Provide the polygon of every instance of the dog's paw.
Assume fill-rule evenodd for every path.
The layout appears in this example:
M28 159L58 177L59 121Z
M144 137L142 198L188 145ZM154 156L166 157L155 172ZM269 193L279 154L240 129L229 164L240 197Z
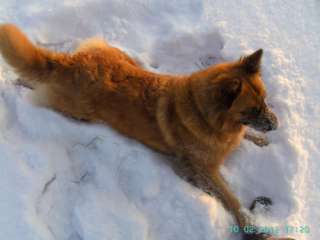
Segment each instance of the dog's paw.
M269 234L263 233L245 233L242 239L243 240L268 240L273 237Z
M267 146L269 145L269 141L266 136L252 136L250 140L255 144L258 146L262 147Z
M244 235L243 240L294 240L296 239L285 237L276 237L268 234L262 233L257 233L253 234L246 234Z
M274 205L273 204L272 200L270 198L263 196L259 196L253 201L249 209L251 210L249 211L257 211L261 210L266 212L270 211L270 206Z
M267 137L264 135L260 135L247 132L245 135L245 139L247 139L247 140L252 142L256 145L262 147L269 145L269 141Z
M17 78L14 82L13 84L16 86L20 86L25 88L34 89L34 85L33 87L32 84L29 82L20 78Z
M294 240L296 239L285 237L276 237L270 236L272 237L267 238L267 240Z
M269 144L269 140L266 138L261 137L257 137L254 142L256 145L261 147L268 146Z

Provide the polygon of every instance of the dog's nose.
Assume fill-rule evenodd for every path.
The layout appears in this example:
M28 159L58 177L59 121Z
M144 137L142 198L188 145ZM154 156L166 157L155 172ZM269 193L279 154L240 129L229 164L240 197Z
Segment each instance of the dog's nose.
M269 124L266 128L266 132L267 131L275 130L277 128L273 128L275 127L271 125L273 124Z

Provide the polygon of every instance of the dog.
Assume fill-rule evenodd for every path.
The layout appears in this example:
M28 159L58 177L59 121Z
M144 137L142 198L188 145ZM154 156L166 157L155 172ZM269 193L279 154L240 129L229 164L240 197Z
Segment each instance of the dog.
M246 135L246 128L250 127L263 132L274 130L278 127L278 119L265 102L266 92L260 72L263 50L261 49L236 61L218 64L188 75L165 75L145 70L124 52L99 39L85 40L74 53L63 53L55 52L35 46L16 26L3 23L0 27L0 50L4 59L10 65L26 84L31 85L39 96L43 105L70 117L80 120L104 123L126 136L137 140L157 151L173 156L171 163L176 172L195 186L218 198L226 209L233 215L240 229L252 224L252 220L242 209L241 204L219 172L220 167L231 152L239 146L240 142ZM270 237L257 232L243 234L243 239L266 239ZM258 138L250 139L263 146L268 143Z

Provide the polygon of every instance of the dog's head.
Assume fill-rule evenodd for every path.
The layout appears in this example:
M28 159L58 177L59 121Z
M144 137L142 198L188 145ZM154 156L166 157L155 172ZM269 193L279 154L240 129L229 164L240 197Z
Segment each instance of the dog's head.
M264 51L261 49L252 54L242 58L237 62L222 64L213 68L210 72L211 77L207 78L211 83L210 84L212 87L209 94L214 97L215 110L210 115L216 114L218 112L223 112L226 120L248 126L263 132L274 130L278 127L278 121L276 116L267 105L265 101L266 95L266 91L261 77L260 70L261 59Z

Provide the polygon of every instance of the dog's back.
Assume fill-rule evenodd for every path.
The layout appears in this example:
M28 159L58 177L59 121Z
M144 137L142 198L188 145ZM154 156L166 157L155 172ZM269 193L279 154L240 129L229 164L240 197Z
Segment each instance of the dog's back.
M135 138L156 149L164 152L168 152L166 145L159 136L159 131L155 117L156 99L170 77L151 73L142 69L129 57L121 51L106 44L99 40L92 40L84 42L74 54L68 54L52 52L33 45L21 31L13 25L7 24L0 26L0 49L4 58L25 81L31 82L35 89L35 98L42 104L77 119L95 122L104 122L125 135Z

